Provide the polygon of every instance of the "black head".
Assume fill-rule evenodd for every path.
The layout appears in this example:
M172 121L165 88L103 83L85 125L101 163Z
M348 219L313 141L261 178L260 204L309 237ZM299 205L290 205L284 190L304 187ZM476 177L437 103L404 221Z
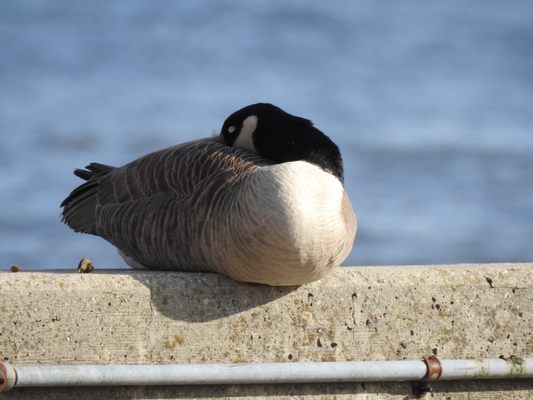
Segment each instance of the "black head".
M294 116L269 103L257 103L243 108L230 115L224 123L220 134L225 144L254 152L277 163L302 160L312 163L333 174L343 181L343 166L341 154L336 144L331 141L326 135L312 125L311 121L300 117Z

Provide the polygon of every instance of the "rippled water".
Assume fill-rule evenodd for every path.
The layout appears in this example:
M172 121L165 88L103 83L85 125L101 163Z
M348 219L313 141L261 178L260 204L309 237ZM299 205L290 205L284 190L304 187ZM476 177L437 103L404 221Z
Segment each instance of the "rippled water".
M73 233L59 221L59 202L80 182L71 171L92 161L119 165L152 150L209 134L220 127L227 114L249 103L266 100L311 120L339 144L345 158L347 187L360 221L356 244L347 265L511 261L533 261L533 3L523 0L509 3L493 1L404 2L210 1L195 2L147 1L112 2L28 1L2 0L0 8L0 266L18 265L35 268L72 267L83 256L89 256L99 268L125 265L111 246L101 239Z

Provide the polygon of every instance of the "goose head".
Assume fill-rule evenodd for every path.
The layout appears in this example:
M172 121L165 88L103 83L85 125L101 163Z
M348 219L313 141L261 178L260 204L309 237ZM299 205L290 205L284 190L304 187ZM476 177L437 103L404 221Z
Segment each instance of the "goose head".
M343 162L338 146L322 132L316 128L310 120L289 114L280 108L268 103L257 103L243 108L233 113L225 120L220 133L223 142L227 145L255 153L276 163L295 161L304 161L312 163L335 176L342 182L343 178Z

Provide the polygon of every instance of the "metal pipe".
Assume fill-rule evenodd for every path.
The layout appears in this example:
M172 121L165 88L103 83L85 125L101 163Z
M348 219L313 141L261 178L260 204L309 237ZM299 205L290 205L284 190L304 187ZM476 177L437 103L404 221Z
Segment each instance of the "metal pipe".
M508 359L502 359L464 360L440 360L442 371L441 380L488 379L533 378L533 358L521 358L512 356Z
M64 366L44 365L12 366L7 363L0 363L0 382L0 391L15 387L76 386L102 386L197 385L232 384L326 383L343 382L419 381L440 379L445 380L472 379L508 379L533 377L533 358L528 358L469 360L439 360L435 357L431 357L431 364L426 360L325 362L240 364L184 364L162 365L70 365ZM432 364L438 364L439 374L432 373Z

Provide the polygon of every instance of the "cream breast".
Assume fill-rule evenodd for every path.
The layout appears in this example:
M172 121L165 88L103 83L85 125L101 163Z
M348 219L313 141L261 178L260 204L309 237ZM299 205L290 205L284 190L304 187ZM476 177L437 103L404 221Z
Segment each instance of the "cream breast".
M317 166L303 161L297 161L261 167L255 171L246 182L232 212L228 217L228 224L233 225L231 221L242 221L224 230L232 232L225 248L231 253L231 249L240 249L230 254L223 254L215 264L224 266L221 272L240 280L252 281L274 285L281 284L287 285L313 281L320 278L331 269L341 264L350 252L354 241L356 220L343 186L336 177ZM222 259L228 259L230 263L224 263Z

